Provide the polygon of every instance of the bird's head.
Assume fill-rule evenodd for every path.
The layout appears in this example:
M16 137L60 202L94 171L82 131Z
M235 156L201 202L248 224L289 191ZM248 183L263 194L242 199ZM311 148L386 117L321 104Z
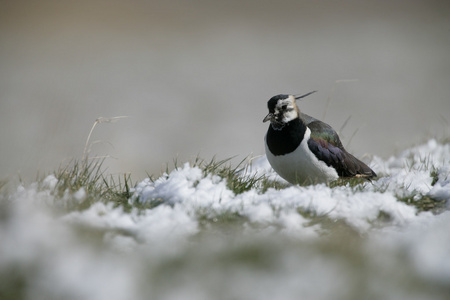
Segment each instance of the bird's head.
M299 96L282 94L272 97L268 102L268 107L269 111L268 115L264 118L263 122L270 121L274 129L279 129L283 128L286 124L295 119L299 117L300 112L296 104L296 99L300 99L309 95L315 91Z

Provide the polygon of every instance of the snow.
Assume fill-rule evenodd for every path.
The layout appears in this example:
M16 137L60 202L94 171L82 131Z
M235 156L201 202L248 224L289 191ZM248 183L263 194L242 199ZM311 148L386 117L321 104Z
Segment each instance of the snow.
M0 220L0 279L5 283L0 290L9 285L13 286L16 277L26 282L25 298L34 299L68 298L73 299L203 299L231 298L236 299L298 299L298 295L303 295L302 299L359 299L362 294L381 299L446 299L450 291L450 210L436 215L430 212L418 212L414 207L398 200L399 197L410 197L427 196L439 201L450 201L450 145L431 140L424 144L407 150L386 160L374 156L370 167L383 176L376 181L353 187L348 185L331 188L323 184L300 187L290 186L280 190L270 189L264 193L253 189L237 195L228 188L226 180L216 175L206 174L199 168L188 163L153 181L145 178L134 187L130 204L156 204L150 209L132 209L129 213L111 203L97 202L85 210L61 211L59 201L83 202L87 196L84 187L57 200L53 192L59 180L52 175L27 187L19 186L16 192L2 200ZM286 183L270 167L265 156L254 159L242 176L267 174L271 179ZM239 216L239 222L224 223L220 217L228 214ZM438 178L433 182L432 171Z
M191 167L187 162L182 168L172 171L169 175L165 174L158 179L153 183L148 179L144 180L136 186L133 199L139 198L139 202L143 202L160 199L165 199L164 201L169 204L182 203L187 199L200 205L206 206L210 204L219 203L221 199L225 198L227 199L233 196L233 192L227 189L225 180L217 176L208 175L204 177L200 168L196 167Z

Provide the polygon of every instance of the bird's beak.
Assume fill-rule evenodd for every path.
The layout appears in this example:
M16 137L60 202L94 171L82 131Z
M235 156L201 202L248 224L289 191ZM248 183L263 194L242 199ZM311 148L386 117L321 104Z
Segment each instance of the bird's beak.
M266 122L272 120L274 116L273 113L269 113L263 120L263 122Z

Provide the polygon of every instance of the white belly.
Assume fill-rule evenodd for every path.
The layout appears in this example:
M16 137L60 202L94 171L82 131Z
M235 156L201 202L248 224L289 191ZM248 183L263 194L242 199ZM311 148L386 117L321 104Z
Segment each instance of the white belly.
M285 155L275 156L269 151L266 141L265 144L265 148L267 158L273 169L284 179L293 184L310 184L334 181L339 177L335 169L326 165L323 161L319 161L311 151L309 150L307 142L310 136L311 131L307 127L304 138L298 147L292 152Z

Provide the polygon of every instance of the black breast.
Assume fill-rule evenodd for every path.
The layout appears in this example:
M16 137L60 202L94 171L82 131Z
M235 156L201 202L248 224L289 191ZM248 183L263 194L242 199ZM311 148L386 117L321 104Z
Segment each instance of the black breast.
M299 119L294 119L288 123L280 130L276 130L270 125L267 133L266 140L270 152L276 156L283 155L293 152L300 144L303 139L306 129L306 127L303 122Z

